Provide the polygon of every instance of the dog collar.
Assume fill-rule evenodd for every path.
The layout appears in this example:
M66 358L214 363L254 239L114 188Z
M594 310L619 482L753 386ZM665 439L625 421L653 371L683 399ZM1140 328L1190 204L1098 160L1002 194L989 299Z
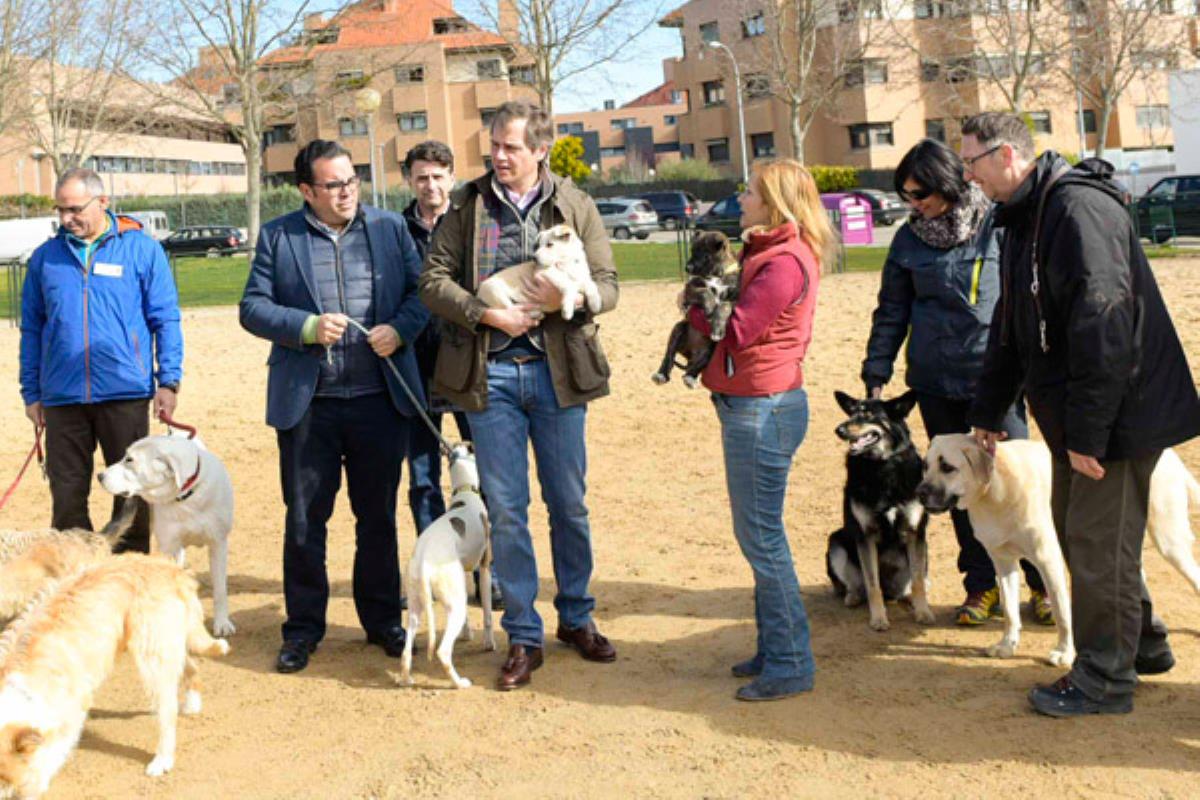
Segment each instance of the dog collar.
M202 459L198 456L196 469L192 475L180 488L180 493L176 498L176 502L182 502L188 499L196 490L201 467Z
M454 490L452 493L452 496L462 493L467 492L476 494L481 496L481 492L474 487L469 486L465 486Z

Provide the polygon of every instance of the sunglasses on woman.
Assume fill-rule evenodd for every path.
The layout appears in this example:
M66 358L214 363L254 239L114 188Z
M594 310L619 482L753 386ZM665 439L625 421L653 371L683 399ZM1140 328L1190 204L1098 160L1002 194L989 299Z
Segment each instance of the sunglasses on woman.
M934 194L933 190L923 188L914 190L901 190L900 194L903 199L907 201L922 201Z

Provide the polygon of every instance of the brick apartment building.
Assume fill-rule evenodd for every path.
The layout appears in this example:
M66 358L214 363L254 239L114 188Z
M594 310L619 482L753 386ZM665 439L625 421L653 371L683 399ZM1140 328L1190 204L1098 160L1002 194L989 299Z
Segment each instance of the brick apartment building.
M659 163L680 159L679 118L688 110L684 94L668 82L619 107L612 100L605 100L603 110L555 114L556 132L559 137L572 135L580 138L584 145L584 160L592 169L607 174L615 168L625 168L635 173L652 169Z
M295 44L269 54L263 63L269 74L281 77L295 103L292 110L267 121L264 137L264 174L270 182L291 182L298 143L317 138L336 139L351 151L354 163L365 180L370 174L369 118L356 109L355 94L366 86L379 92L383 99L374 119L377 163L382 170L380 184L395 187L402 181L401 167L406 150L421 141L434 138L448 143L455 151L457 172L462 178L481 173L489 164L490 142L487 132L493 110L506 101L519 98L536 101L531 62L514 47L516 20L500 6L501 27L512 26L507 37L474 26L443 0L361 0L329 18L310 14Z

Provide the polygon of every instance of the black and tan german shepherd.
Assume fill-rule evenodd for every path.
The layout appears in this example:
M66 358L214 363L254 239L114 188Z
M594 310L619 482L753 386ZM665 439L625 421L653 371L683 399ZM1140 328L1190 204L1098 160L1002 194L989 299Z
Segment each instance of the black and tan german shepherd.
M851 607L868 601L871 629L882 631L889 627L884 599L901 599L910 595L915 618L924 624L935 621L927 600L927 577L928 563L926 537L928 515L915 493L922 479L923 465L905 420L917 401L915 393L911 391L891 400L869 399L859 400L839 391L834 396L849 418L835 429L838 436L849 444L846 462L847 478L843 495L843 527L829 536L826 563L835 592Z

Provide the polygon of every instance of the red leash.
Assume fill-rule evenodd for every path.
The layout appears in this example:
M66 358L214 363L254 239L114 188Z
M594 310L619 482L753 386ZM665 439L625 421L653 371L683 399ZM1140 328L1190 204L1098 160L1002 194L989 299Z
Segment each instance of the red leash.
M45 477L45 461L41 441L41 436L44 426L37 425L35 429L35 442L24 462L16 478L0 500L0 510L6 505L19 485L35 454Z
M188 439L194 439L197 433L197 429L192 426L178 423L169 415L165 411L161 411L158 416L159 420L170 428L174 428L188 432Z

